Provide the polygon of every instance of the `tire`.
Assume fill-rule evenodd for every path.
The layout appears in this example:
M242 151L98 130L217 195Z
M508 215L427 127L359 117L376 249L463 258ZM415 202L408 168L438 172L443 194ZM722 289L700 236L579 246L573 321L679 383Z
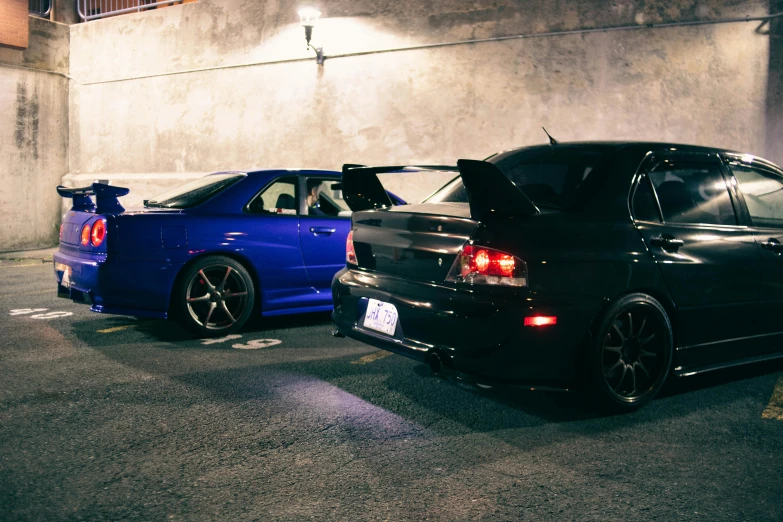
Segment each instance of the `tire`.
M249 318L254 308L255 290L253 281L245 267L234 259L223 256L208 256L198 260L180 274L172 295L172 310L176 319L185 327L201 337L216 337L233 333L242 328Z
M671 365L674 345L671 322L663 306L651 296L639 292L621 298L608 308L599 321L597 329L587 354L586 377L588 391L599 408L615 412L628 412L640 408L654 398L668 377Z

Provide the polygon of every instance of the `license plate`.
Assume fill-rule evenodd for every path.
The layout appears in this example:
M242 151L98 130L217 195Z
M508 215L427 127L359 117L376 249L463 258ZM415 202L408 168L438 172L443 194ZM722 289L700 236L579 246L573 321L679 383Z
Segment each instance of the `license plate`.
M370 298L363 323L364 327L390 335L394 335L398 319L398 313L396 307L392 304Z
M64 288L70 288L71 284L71 277L72 269L68 266L57 262L56 267L55 267L57 271L63 271L62 279L60 283Z

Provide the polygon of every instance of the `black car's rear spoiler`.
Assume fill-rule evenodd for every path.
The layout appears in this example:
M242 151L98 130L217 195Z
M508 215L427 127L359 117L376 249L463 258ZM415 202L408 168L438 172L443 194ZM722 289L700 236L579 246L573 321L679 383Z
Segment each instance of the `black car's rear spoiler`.
M350 208L355 211L366 210L386 207L392 204L377 175L382 173L403 172L409 169L420 170L458 171L467 192L470 206L471 218L478 220L485 220L491 216L510 215L530 215L540 212L529 198L506 177L498 167L491 163L473 160L458 160L456 168L452 166L390 166L372 167L350 164L343 165L343 197Z
M458 171L457 167L451 166L387 166L371 167L355 164L344 164L342 170L342 183L343 197L351 210L356 211L374 209L392 206L393 202L377 176L379 174L397 172L430 170L437 171Z
M80 211L102 213L118 213L124 211L117 198L129 194L129 188L116 187L101 183L95 182L91 186L76 188L72 188L61 186L57 186L57 191L60 196L73 199L73 204L71 210ZM96 203L93 202L91 196L96 196Z

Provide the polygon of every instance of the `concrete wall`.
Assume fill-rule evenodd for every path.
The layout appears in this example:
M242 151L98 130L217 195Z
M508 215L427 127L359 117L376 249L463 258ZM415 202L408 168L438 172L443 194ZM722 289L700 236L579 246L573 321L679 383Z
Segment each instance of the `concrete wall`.
M0 155L0 251L38 248L57 244L60 219L60 198L54 189L68 172L67 154L68 144L68 81L66 77L69 67L69 26L29 17L29 47L25 50L0 49Z
M758 22L543 37L329 59L320 67L312 61L225 68L236 65L309 57L296 13L298 3L286 1L203 0L197 3L72 26L72 74L78 81L71 90L69 183L80 184L98 178L132 186L131 200L152 196L163 187L212 170L283 166L339 168L344 162L373 164L410 163L454 163L459 157L482 158L500 149L544 142L542 124L560 140L607 139L653 139L721 146L781 159L780 142L767 136L781 118L766 102L770 62L770 37L755 32ZM312 42L325 48L326 56L403 46L526 33L767 14L767 2L546 0L526 1L355 2L345 0L320 5L323 15ZM390 186L405 198L420 199L444 180L411 176Z
M80 21L78 14L76 2L78 0L52 0L54 15L54 21L60 22L66 24L74 24Z
M766 137L765 152L771 160L783 166L783 18L778 18L760 29L761 32L769 35L769 47L768 84L766 98ZM783 0L772 1L770 8L770 12L783 12Z

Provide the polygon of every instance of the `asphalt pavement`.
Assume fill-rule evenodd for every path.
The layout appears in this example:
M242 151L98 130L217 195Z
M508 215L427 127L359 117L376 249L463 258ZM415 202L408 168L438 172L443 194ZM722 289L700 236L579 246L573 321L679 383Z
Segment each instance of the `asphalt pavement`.
M327 313L258 320L232 339L197 340L171 322L90 313L87 306L56 298L51 261L45 254L0 257L0 520L338 520L442 521L593 520L783 520L783 363L765 364L673 381L651 405L629 415L602 416L591 413L577 396L494 388L484 389L430 375L427 366L347 339L332 337Z

